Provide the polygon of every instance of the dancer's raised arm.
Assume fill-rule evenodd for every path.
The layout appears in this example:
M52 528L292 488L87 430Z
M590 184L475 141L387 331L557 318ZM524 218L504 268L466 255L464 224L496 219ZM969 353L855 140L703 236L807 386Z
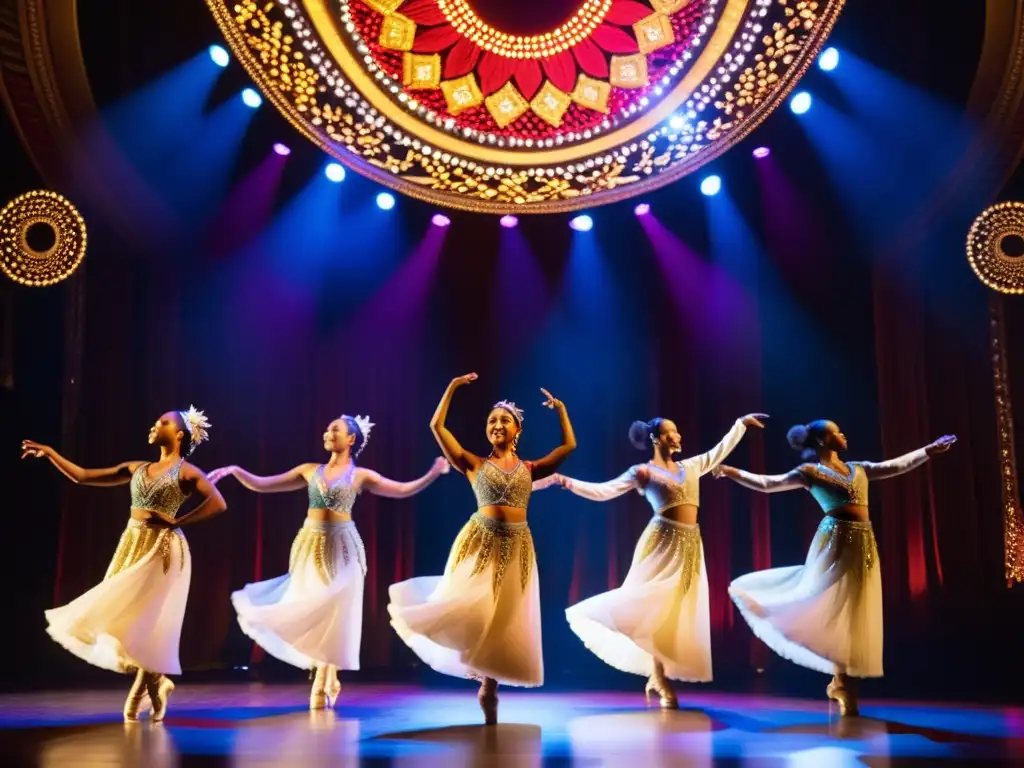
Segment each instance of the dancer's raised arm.
M464 473L475 470L482 460L474 454L465 450L446 425L448 410L455 390L462 386L474 381L478 378L477 373L471 373L453 379L446 389L430 422L430 428L443 453L453 467L458 471Z
M119 486L130 482L133 473L144 461L129 461L108 468L88 469L79 466L61 455L54 448L28 440L23 440L21 445L23 458L47 458L59 471L76 484L101 487Z
M744 436L748 427L764 428L763 421L768 419L767 414L750 414L737 420L732 427L715 447L686 461L696 464L699 474L703 476L718 466L732 453Z
M932 456L949 450L956 441L956 436L947 435L942 437L925 447L893 459L881 462L858 462L870 480L884 479L898 476L911 471L921 466Z
M208 476L209 482L214 485L228 475L234 476L242 486L250 490L259 493L275 493L292 491L306 488L309 476L318 466L314 463L304 463L293 468L287 472L271 476L261 476L255 475L235 465L227 466L211 471Z
M553 474L577 446L573 429L565 407L564 403L551 395L546 389L540 388L546 398L543 405L558 412L563 438L561 444L544 457L530 463L531 471L534 480L540 480Z
M533 491L543 490L554 485L558 485L580 497L595 501L608 501L619 497L631 490L642 492L649 479L649 468L638 465L631 468L618 477L602 483L585 482L556 473L545 479L537 481L533 484Z
M361 477L361 488L375 495L390 498L402 499L413 496L430 486L436 479L450 470L451 466L446 458L438 457L428 472L416 480L401 482L389 479L372 470L361 468L357 470L357 476Z
M763 475L751 473L726 465L721 465L712 470L713 476L717 479L728 477L740 485L750 489L766 493L773 493L799 489L808 487L807 479L801 471L796 469L786 474L776 475Z

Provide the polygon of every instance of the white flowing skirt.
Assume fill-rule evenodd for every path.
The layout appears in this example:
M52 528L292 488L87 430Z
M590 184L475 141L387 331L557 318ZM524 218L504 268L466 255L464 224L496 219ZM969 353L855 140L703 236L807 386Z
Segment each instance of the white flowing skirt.
M118 672L131 672L138 668L162 674L180 674L179 643L191 576L191 556L185 537L180 530L157 526L130 518L103 581L68 604L45 612L49 635L68 650L93 665Z
M827 516L822 521L813 539L804 565L766 570L745 575L732 582L728 592L756 636L778 654L802 666L829 674L839 672L854 677L879 677L883 675L882 655L883 643L882 588L876 543L870 522L847 521Z
M391 624L405 643L428 665L442 674L475 679L491 678L508 685L531 687L543 684L539 587L532 536L526 523L503 523L477 513L472 516L454 541L443 577L418 577L389 587Z
M307 519L292 545L288 574L246 586L231 595L241 629L270 654L281 661L303 669L310 669L319 664L329 664L345 670L358 670L361 636L366 558L362 541L353 522L330 523Z
M567 609L566 616L571 628L591 651L607 664L621 671L646 676L652 673L654 661L663 663L666 677L687 682L710 682L712 678L708 585L699 526L680 523L655 515L637 544L630 569L621 587L585 600Z

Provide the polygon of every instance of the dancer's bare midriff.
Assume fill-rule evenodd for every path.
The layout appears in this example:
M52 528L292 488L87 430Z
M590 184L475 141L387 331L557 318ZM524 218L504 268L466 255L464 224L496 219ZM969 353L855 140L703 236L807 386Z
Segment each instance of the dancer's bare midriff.
M698 506L691 504L683 504L659 511L659 515L671 521L687 525L696 525L698 516Z
M326 523L342 523L351 522L352 518L351 514L347 513L343 513L322 508L310 508L307 512L307 518L315 522Z
M495 520L499 522L510 523L521 523L526 521L527 517L527 511L523 508L494 505L479 507L478 513L484 516Z
M869 522L869 508L864 505L847 505L833 510L826 514L837 519L856 522Z

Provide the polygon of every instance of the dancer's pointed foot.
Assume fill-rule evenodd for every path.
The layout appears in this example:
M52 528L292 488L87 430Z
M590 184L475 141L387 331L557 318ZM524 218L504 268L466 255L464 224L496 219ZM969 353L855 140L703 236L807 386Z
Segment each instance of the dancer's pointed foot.
M497 685L497 681L491 678L485 678L481 685L478 694L478 701L483 712L486 725L493 725L497 724L497 712L498 706Z

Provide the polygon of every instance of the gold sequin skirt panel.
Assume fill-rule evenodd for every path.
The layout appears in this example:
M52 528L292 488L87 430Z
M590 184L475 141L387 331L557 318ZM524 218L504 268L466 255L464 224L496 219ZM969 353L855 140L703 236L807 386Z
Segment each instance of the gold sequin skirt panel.
M367 563L363 543L353 522L326 522L307 519L292 543L288 574L250 584L231 594L241 630L277 660L307 670L319 664L329 664L345 670L359 670L364 585Z
M609 665L621 671L645 676L651 673L655 661L662 663L667 677L686 682L709 682L712 677L708 584L699 526L680 523L655 515L638 541L630 570L620 587L587 599L567 609L566 619L588 649Z
M883 647L882 588L877 545L870 522L849 521L827 516L822 521L811 543L804 565L755 572L736 579L729 588L730 596L755 634L778 654L800 665L828 674L838 671L857 677L879 677L883 674L882 651Z
M68 604L45 612L49 635L68 650L93 665L119 672L130 672L137 668L168 674L179 674L181 670L178 653L181 629L191 576L191 558L187 542L181 530L152 525L145 521L130 519L119 541L104 578L101 582Z
M543 683L539 586L532 536L526 523L502 523L477 513L464 525L451 548L443 576L413 578L390 587L388 609L396 632L425 663L445 675L477 679L488 677L506 685L537 686Z

